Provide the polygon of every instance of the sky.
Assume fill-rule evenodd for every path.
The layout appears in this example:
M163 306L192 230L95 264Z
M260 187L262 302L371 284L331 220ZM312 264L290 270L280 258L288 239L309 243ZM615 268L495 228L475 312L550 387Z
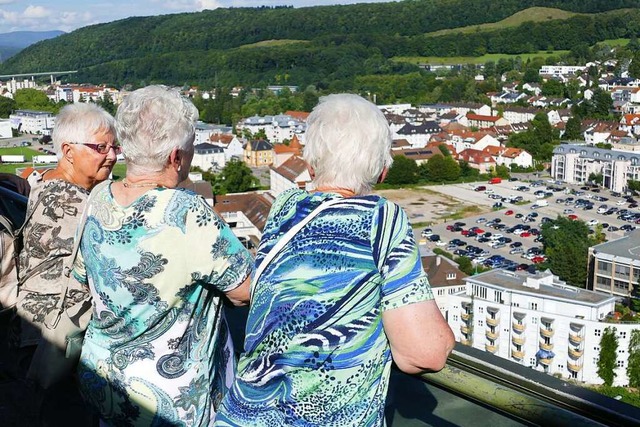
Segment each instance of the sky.
M92 24L109 22L133 16L148 16L187 12L191 12L228 7L252 7L261 6L292 5L296 7L342 4L386 2L391 0L132 0L29 0L25 1L17 0L0 0L0 34L15 31L40 31L61 30L67 32Z

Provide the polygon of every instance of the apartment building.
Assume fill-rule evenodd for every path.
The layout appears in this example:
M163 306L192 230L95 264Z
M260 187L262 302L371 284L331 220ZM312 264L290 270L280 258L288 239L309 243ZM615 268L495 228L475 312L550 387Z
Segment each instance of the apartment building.
M589 180L589 176L593 173L603 175L603 186L613 191L622 192L627 191L627 180L640 180L640 153L631 151L601 149L584 145L562 144L554 148L551 169L551 174L554 179L574 184L583 183Z
M618 347L616 375L614 385L628 385L626 372L629 342L633 329L640 329L640 324L628 323L609 323L609 314L615 310L616 297L571 286L561 281L548 270L534 275L503 270L494 270L466 278L466 291L449 296L448 321L459 342L542 372L590 384L602 384L597 372L601 336L607 327L614 327L618 338Z
M55 116L52 112L29 110L17 110L9 116L12 128L17 129L21 132L46 135L50 135L55 124Z
M640 281L640 230L634 230L624 237L597 245L589 248L589 269L588 288L595 291L619 297L627 298L638 293Z

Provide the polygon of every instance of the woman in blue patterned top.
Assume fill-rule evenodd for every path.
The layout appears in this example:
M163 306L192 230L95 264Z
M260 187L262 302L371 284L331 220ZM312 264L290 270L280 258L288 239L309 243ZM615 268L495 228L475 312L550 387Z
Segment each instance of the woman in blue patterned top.
M231 383L235 369L230 337L222 311L222 294L238 304L247 303L249 295L249 278L253 263L248 252L203 198L188 190L175 188L187 177L194 152L195 125L198 115L197 109L176 91L160 86L150 86L131 93L118 108L116 119L117 136L122 145L127 166L127 175L123 181L111 183L93 196L74 272L75 278L89 286L93 299L93 316L87 330L79 367L80 386L84 398L97 409L106 424L114 426L209 426L213 421L218 404Z
M385 118L376 106L358 96L342 94L324 97L309 117L304 154L313 178L314 191L288 190L278 196L269 215L256 260L257 267L285 232L325 201L338 198L343 200L318 214L271 261L252 288L251 306L247 325L245 347L233 386L224 399L215 425L266 426L379 426L384 424L383 412L392 360L406 373L442 369L454 343L453 334L436 306L406 214L394 203L369 193L374 184L383 180L391 164L391 133Z

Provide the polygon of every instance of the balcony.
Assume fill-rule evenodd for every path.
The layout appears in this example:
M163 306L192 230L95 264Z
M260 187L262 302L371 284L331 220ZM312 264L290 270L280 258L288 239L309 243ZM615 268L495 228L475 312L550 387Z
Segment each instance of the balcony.
M496 353L498 348L494 345L485 344L485 350L490 353Z
M524 352L515 350L512 350L511 353L512 358L516 359L517 360L523 360L524 358Z
M549 351L553 350L553 344L551 343L546 343L542 341L539 344L540 349L547 351Z
M567 363L567 368L572 371L575 372L579 372L582 368L582 364L577 362L575 363Z
M514 336L512 338L512 342L513 344L521 346L524 345L525 341L524 337L520 337Z
M513 360L505 360L484 351L457 344L444 369L437 373L413 377L392 370L390 392L386 414L387 425L394 427L413 427L429 425L471 427L482 425L497 427L534 425L553 426L590 426L605 425L626 426L637 425L640 418L640 409L524 366Z
M582 343L583 339L581 336L570 333L569 336L569 340L571 344L578 345Z
M467 313L465 312L461 314L461 319L466 322L468 322L471 318L472 317L470 313Z
M571 331L575 332L576 334L582 332L584 327L584 325L572 322L571 321L570 326Z
M499 319L490 317L491 316L487 316L486 320L486 324L490 326L497 327L499 324Z
M540 363L544 365L548 366L552 363L552 359L548 358L541 358L536 360Z
M549 338L553 337L554 333L554 330L552 329L540 329L540 334L544 337Z
M513 322L512 326L515 332L522 333L525 331L525 324L516 322Z
M467 339L461 339L459 342L463 345L470 346L472 345L471 341Z
M576 349L569 347L568 352L569 356L574 359L577 359L583 356L583 350L579 349Z
M462 333L466 335L470 334L471 329L467 326L463 325L460 328L461 333Z
M498 340L499 334L500 333L496 332L487 331L486 334L486 338L492 341Z

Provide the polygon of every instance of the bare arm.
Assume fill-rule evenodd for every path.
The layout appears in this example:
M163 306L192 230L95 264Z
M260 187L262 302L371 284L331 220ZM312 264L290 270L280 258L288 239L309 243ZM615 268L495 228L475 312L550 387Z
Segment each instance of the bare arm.
M226 297L236 306L243 306L249 304L250 296L250 287L251 275L248 275L242 284L238 287L232 290L225 293Z
M449 326L437 306L435 300L429 300L403 306L395 309L384 311L382 317L384 330L389 340L393 358L399 369L408 374L420 373L426 371L440 371L444 366L448 356L452 350L455 342L454 336Z

